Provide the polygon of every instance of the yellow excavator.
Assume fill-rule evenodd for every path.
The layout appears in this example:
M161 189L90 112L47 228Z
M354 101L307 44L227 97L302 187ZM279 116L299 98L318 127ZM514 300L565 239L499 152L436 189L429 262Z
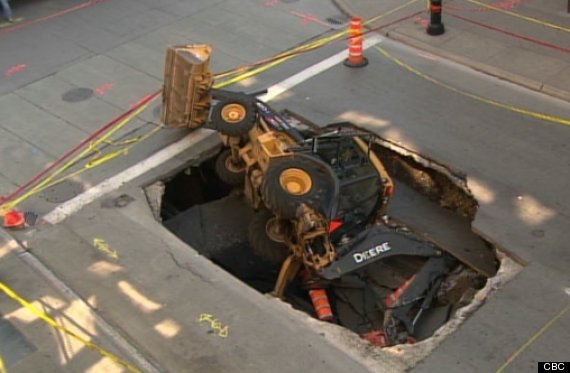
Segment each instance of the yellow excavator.
M387 215L387 206L394 189L394 185L383 164L370 148L375 135L346 124L336 124L305 133L295 128L285 117L251 94L213 89L214 78L208 66L212 48L204 44L168 47L166 58L161 119L166 127L209 128L219 132L224 149L218 156L215 168L220 180L235 187L242 187L248 202L256 212L249 228L250 243L253 251L268 262L281 264L281 269L272 294L281 298L288 283L302 273L308 288L325 289L326 284L378 261L395 256L423 257L426 263L400 290L396 298L392 297L384 312L384 331L388 345L406 342L423 310L435 301L441 283L450 272L462 264L460 260L428 241L391 222Z

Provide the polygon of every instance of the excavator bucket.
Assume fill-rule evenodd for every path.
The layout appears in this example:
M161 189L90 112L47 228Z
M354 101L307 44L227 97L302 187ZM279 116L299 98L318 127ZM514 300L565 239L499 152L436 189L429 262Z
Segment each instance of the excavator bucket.
M211 46L206 44L193 44L195 45L171 46L167 49L165 64L161 119L163 124L167 127L175 128L182 127L197 128L206 123L208 116L212 96L210 92L213 83L213 79L209 65L209 60L212 50Z

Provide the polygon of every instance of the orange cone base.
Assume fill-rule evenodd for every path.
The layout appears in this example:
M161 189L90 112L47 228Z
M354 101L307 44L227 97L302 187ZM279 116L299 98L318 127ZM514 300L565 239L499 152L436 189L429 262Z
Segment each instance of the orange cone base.
M366 57L362 57L361 60L362 61L356 62L350 61L350 59L348 58L344 60L343 64L348 67L354 68L363 67L367 65L368 64L368 60Z
M23 228L25 225L25 218L24 213L15 210L11 210L7 212L6 212L4 216L4 221L3 226L6 228Z

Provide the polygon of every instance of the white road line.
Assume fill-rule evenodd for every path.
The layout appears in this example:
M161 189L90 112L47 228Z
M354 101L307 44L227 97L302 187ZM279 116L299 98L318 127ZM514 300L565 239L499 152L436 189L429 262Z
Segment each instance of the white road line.
M60 205L43 217L43 221L53 224L59 223L80 210L86 205L111 192L171 159L212 134L210 130L201 129L193 131L180 140L168 146L138 163L92 187L83 193ZM345 50L315 64L286 79L281 82L270 87L267 93L259 98L264 101L269 101L305 81L325 71L343 61L348 56ZM364 41L363 49L367 49L381 42L384 38L374 35Z
M183 138L152 155L138 163L92 187L83 193L61 204L43 217L43 220L52 224L56 224L64 220L71 215L77 212L84 206L92 202L106 194L118 189L125 184L144 174L185 151L192 146L212 135L213 131L205 129L199 129L190 133Z
M314 76L319 74L338 64L347 58L347 51L344 50L303 70L296 74L268 88L268 92L265 94L259 97L262 101L269 101L280 95L286 91L307 80ZM377 35L373 35L365 40L363 46L364 50L369 48L383 41L383 38Z

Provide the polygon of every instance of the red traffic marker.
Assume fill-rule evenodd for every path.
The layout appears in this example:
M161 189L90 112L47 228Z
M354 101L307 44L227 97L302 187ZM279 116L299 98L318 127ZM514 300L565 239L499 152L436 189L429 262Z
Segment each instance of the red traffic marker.
M24 213L20 212L16 210L13 209L8 211L4 214L4 221L3 226L6 228L23 228L25 225L25 218Z

